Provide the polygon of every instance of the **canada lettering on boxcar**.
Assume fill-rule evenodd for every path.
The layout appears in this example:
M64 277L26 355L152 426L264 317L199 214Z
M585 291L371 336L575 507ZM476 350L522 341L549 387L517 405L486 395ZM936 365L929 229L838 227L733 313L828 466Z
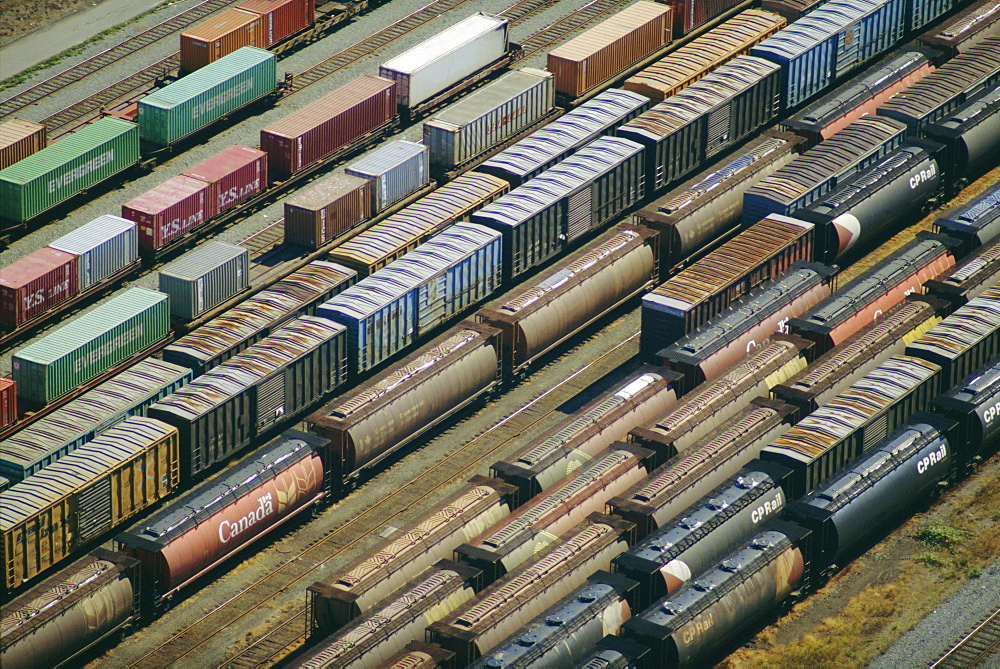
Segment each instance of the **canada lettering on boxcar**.
M74 181L110 163L114 160L114 150L112 149L92 159L56 177L48 182L48 192L53 193L59 189L69 185Z
M222 543L226 543L235 537L243 533L248 529L261 521L266 517L274 513L273 498L271 492L257 499L258 504L257 508L235 522L224 520L220 523L218 530L219 538Z
M214 109L229 102L243 94L253 89L254 80L251 78L239 84L228 90L222 92L200 104L196 105L192 108L192 119L197 118Z

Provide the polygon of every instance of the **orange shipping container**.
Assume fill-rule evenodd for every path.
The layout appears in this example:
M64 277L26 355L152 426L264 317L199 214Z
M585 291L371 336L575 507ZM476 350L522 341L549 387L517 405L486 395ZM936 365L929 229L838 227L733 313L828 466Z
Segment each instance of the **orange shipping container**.
M0 125L0 169L6 168L46 147L47 143L45 126L40 124L20 119L14 119Z
M315 10L316 0L246 0L237 7L248 12L261 15L264 20L264 37L265 41L261 48L267 48L287 37L302 30L312 24L315 20Z
M16 385L12 379L4 378L0 378L0 427L3 427L16 421L17 416Z
M636 63L665 46L671 41L672 27L672 10L668 6L642 0L627 8L593 28L548 53L547 69L554 74L556 91L574 98L581 96L624 71Z
M237 9L231 9L206 20L180 35L181 70L190 73L245 46L266 47L265 20L258 14Z

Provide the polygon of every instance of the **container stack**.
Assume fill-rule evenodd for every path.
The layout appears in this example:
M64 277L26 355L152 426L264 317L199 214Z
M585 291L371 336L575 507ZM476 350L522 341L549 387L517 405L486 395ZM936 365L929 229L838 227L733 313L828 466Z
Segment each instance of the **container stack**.
M159 289L170 297L170 312L172 316L186 320L194 319L249 287L249 251L242 247L221 242L209 241L166 266L159 272Z

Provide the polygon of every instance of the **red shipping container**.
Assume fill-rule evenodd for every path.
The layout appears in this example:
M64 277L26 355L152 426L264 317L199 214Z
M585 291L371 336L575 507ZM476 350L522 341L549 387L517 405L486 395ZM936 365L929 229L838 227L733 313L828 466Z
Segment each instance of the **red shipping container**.
M230 209L250 197L263 191L267 185L266 154L256 149L239 145L234 145L181 174L209 184L207 217L211 218Z
M394 119L396 113L395 82L374 75L366 74L269 126L261 130L261 149L267 153L269 169L277 176L284 177L299 171L320 160Z
M5 378L0 378L0 428L9 425L17 420L17 409L16 386L15 382L11 379Z
M265 42L262 48L268 48L277 42L311 25L315 20L315 0L247 0L236 7L245 11L261 15L264 21L264 28Z
M77 256L72 254L45 247L13 263L0 271L0 323L15 327L79 293L78 281Z
M202 181L180 174L127 203L122 208L122 217L137 222L139 229L139 246L144 249L158 249L190 230L203 224L209 219L209 185Z

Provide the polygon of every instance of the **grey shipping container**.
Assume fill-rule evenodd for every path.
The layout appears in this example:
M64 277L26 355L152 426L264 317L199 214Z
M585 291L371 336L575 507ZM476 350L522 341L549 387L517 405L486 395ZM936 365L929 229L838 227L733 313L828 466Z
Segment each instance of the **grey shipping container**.
M450 170L471 161L540 121L554 108L555 94L552 74L535 68L524 68L510 73L449 107L424 124L424 143L430 147L430 164L445 170Z
M247 248L222 242L209 241L163 268L159 274L159 289L170 296L170 311L172 316L189 320L195 318L249 287L249 256Z
M138 260L138 233L136 223L115 215L103 215L48 244L52 248L78 256L79 289L82 291L112 275Z
M12 357L13 376L17 384L19 397L33 403L43 405L66 394L165 337L169 327L168 296L160 292L139 288L133 288L17 352Z
M379 213L392 204L415 192L429 183L428 147L414 142L399 140L390 143L354 163L344 171L350 175L374 180L373 197L373 213Z

